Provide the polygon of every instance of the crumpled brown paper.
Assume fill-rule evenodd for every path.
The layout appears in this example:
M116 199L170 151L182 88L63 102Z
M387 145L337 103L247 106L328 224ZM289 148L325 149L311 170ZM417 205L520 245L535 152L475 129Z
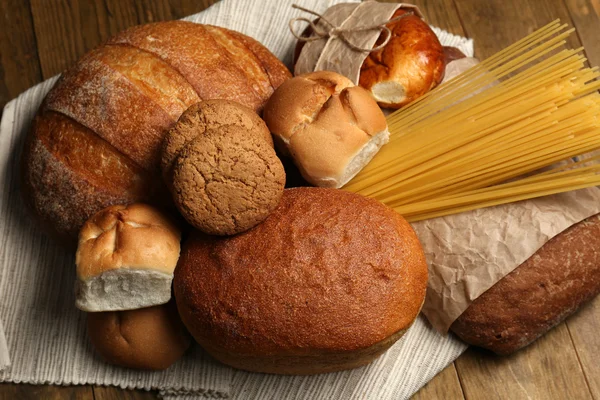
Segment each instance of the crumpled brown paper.
M295 75L323 70L334 71L349 78L358 86L360 69L369 53L352 49L342 40L334 36L330 36L318 40L310 41L305 43L296 63L294 71ZM423 16L417 7L411 4L399 3L381 3L373 1L367 1L360 3L343 3L330 7L322 16L337 27L347 29L363 27L391 19L395 11L400 8L409 9L418 16ZM377 29L367 31L346 33L345 38L359 48L373 48L381 32ZM325 32L330 30L330 26L319 19L317 27Z
M417 222L413 226L424 247L430 272L427 295L422 311L435 329L445 334L453 322L467 309L471 302L530 257L546 242L572 225L600 212L600 189L595 187L509 204L476 210L455 215Z

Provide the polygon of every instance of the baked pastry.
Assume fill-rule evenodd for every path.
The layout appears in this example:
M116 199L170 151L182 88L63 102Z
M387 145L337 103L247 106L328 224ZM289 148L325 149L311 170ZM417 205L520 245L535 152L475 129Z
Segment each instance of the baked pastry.
M200 101L217 98L233 100L259 112L275 88L290 76L289 71L275 56L252 38L223 28L182 21L168 21L134 27L117 35L82 57L78 63L64 73L46 98L37 115L26 142L22 159L22 186L26 203L51 235L75 243L80 228L89 217L109 205L146 202L156 205L173 204L160 176L160 151L165 134L188 107Z
M227 125L219 128L208 130L194 139L182 149L174 163L172 175L172 188L175 204L188 223L207 234L222 235L230 235L246 231L264 220L279 203L285 184L285 171L274 150L259 132L250 132L241 126Z
M92 312L135 309L166 303L171 297L171 285L180 250L180 231L170 218L154 208L144 204L133 204L127 206L121 205L111 206L97 213L85 223L80 233L76 257L77 274L76 289L76 305L80 310Z
M392 30L392 36L388 43L383 49L371 52L361 66L359 85L369 90L380 106L392 108L399 108L413 101L438 85L443 79L445 66L443 49L437 37L425 21L418 16L412 15L386 25ZM394 14L392 18L402 15L407 11L399 8ZM379 45L382 36L375 45Z
M298 76L287 81L278 88L266 104L264 111L264 119L274 136L276 145L282 153L291 155L303 176L307 181L316 186L340 188L360 171L389 139L389 133L384 115L368 92L356 86L347 78L337 73L326 71L319 71Z
M87 313L88 336L95 349L105 361L115 365L130 368L154 370L162 370L167 368L179 359L184 354L191 344L191 339L180 320L174 302L168 304L134 310Z
M530 344L562 321L600 293L600 213L575 225L550 240L531 257L472 302L465 312L452 324L451 330L467 343L488 349L498 354L508 355Z
M359 79L359 85L369 91L381 107L399 108L413 101L438 85L444 77L445 64L444 50L436 35L426 22L417 15L412 15L386 25L392 32L391 38L383 49L371 52L362 64ZM305 42L299 40L295 52L295 61L299 57ZM390 19L398 17L410 10L399 8ZM373 47L381 45L386 37L383 33ZM303 32L303 36L311 36L313 30L309 27Z
M397 213L375 200L340 190L306 187L285 190L280 205L262 224L242 234L223 238L204 236L196 232L184 243L174 280L174 292L181 319L197 342L217 360L234 367L251 371L281 374L315 374L357 367L373 361L405 333L417 316L424 300L427 282L427 268L422 248L411 226Z
M177 122L168 132L163 142L161 154L161 167L165 181L169 186L170 182L173 164L181 150L194 139L208 130L230 125L236 125L244 128L251 134L256 134L262 137L268 143L273 146L272 136L264 121L252 110L236 102L228 100L209 100L193 104L182 114Z

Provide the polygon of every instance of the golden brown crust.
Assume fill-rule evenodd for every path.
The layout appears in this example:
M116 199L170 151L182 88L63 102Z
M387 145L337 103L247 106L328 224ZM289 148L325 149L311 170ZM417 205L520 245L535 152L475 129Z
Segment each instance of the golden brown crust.
M350 178L347 174L355 158L376 134L387 133L387 125L385 116L367 91L353 85L349 79L337 73L326 71L319 71L294 77L282 84L268 101L264 111L264 119L285 154L291 154L305 179L317 186L340 187Z
M273 148L273 140L270 132L263 120L252 110L236 102L228 100L209 100L194 104L185 111L174 126L170 129L163 142L161 154L161 169L166 183L170 185L173 164L182 149L194 139L208 130L230 125L235 125L245 128L249 134L257 134Z
M587 219L571 227L548 242L531 257L472 302L465 312L450 327L459 337L468 343L485 348L502 355L510 354L530 344L577 310L582 305L600 293L600 213Z
M79 243L76 255L77 275L78 279L85 280L111 270L125 268L151 270L172 274L179 258L181 234L174 221L158 210L145 204L137 203L136 204L111 206L98 212L83 225L79 235Z
M174 281L175 295L182 319L197 341L216 357L226 362L234 358L294 357L311 363L320 358L324 363L330 354L353 354L374 346L410 326L420 310L425 294L427 279L427 268L422 248L412 228L401 216L376 201L354 194L338 190L315 188L286 189L278 207L262 224L242 234L222 239L194 235L184 244ZM328 365L328 370L344 369L349 361L345 359L335 366ZM311 366L299 364L304 373L311 373ZM219 357L221 352L229 353L229 358ZM254 369L245 361L243 368Z
M88 335L96 351L109 363L129 368L156 370L162 370L167 368L179 359L189 347L191 342L189 336L179 318L173 302L168 304L135 310L91 313L87 314Z
M176 205L186 220L193 226L208 234L223 235L230 235L246 231L264 220L279 203L285 183L285 171L274 150L264 139L260 133L253 133L240 126L234 125L226 125L214 129L210 129L192 141L182 149L174 164L172 179L173 197Z
M21 186L25 201L29 207L42 223L46 230L53 232L63 241L72 244L78 233L79 227L98 210L113 204L122 204L145 199L149 199L164 191L159 189L161 183L126 157L119 153L115 148L88 129L76 123L69 118L53 112L47 112L36 116L32 130L26 142L22 157ZM103 165L104 169L99 169L97 165Z
M129 80L123 75L110 67L101 60L105 57L106 47L100 47L87 54L72 68L63 74L53 89L47 94L45 108L64 114L93 131L143 168L149 170L158 169L161 145L165 130L175 122L153 99L146 96Z
M361 67L359 85L372 92L375 84L391 81L399 83L404 89L405 95L402 100L394 103L379 101L379 104L383 107L399 108L411 102L439 84L443 80L445 66L443 49L437 37L425 21L418 17L413 15L387 25L392 31L392 36L389 42L382 50L371 52ZM398 9L391 18L404 14L407 10Z
M157 55L179 71L195 89L201 99L227 99L237 101L259 112L267 99L253 87L257 86L261 87L267 76L253 76L238 66L245 61L235 59L233 54L228 49L224 48L204 25L183 21L169 21L142 25L126 30L109 40L108 44L128 44ZM243 55L238 53L237 57L255 57L250 51Z
M250 37L232 30L224 29L228 34L234 37L245 45L260 61L269 78L272 89L270 95L285 81L292 77L291 73L287 68L283 67L280 60L276 57L265 47L257 41Z

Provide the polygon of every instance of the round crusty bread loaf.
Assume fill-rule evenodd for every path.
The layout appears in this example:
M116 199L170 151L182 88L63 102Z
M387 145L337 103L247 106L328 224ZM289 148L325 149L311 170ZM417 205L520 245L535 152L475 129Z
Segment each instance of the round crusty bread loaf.
M93 214L106 206L140 201L154 204L171 203L159 177L160 151L164 135L186 109L201 100L216 99L234 100L256 111L260 111L274 89L291 75L279 60L258 42L240 33L217 27L181 21L170 21L137 26L122 32L82 57L78 63L64 73L47 96L36 117L25 146L22 161L23 189L27 203L49 232L72 243L84 222Z
M159 370L166 369L180 358L190 346L191 342L190 338L178 315L174 302L168 304L135 310L87 313L88 335L96 351L109 363L128 368Z
M348 78L330 71L320 71L298 76L283 83L274 93L268 101L264 110L264 120L274 136L276 144L282 153L291 155L303 176L309 182L317 186L338 188L343 186L367 164L383 144L387 143L389 136L385 116L367 91L354 85Z
M234 367L252 371L282 374L315 374L357 367L371 362L393 344L410 326L418 314L424 300L427 281L427 268L422 248L411 226L397 213L377 201L339 190L319 188L287 188L278 207L262 224L247 232L228 238L207 237L197 233L184 243L174 280L175 297L182 320L195 339L215 358Z
M180 250L180 232L174 222L166 215L150 206L138 203L126 206L118 205L108 207L97 213L85 223L80 232L76 258L77 277L75 289L76 297L76 305L80 310L93 312L134 309L167 303L171 297L171 285Z

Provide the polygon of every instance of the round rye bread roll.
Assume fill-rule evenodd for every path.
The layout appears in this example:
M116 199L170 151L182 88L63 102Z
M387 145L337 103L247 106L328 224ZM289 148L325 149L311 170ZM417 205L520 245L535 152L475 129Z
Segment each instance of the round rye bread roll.
M183 217L193 226L205 233L216 235L232 235L248 230L264 220L278 204L284 189L286 177L284 169L272 146L260 133L253 132L236 125L228 125L213 129L210 129L197 137L181 150L172 169L172 190L175 203Z
M26 202L47 230L73 244L79 229L90 216L109 205L142 202L158 205L172 203L160 176L160 157L162 142L166 133L188 107L202 100L215 99L234 100L259 113L275 88L291 76L282 63L262 45L251 38L237 32L218 27L181 21L168 21L136 26L117 35L85 55L72 67L63 74L40 107L26 142L22 159L22 186Z
M171 181L173 164L182 150L192 141L209 130L231 125L239 126L246 129L249 134L255 134L266 141L273 148L273 140L270 132L264 121L260 118L256 112L236 102L228 100L208 100L191 105L180 117L176 124L170 129L163 142L161 156L161 167L165 181L169 186Z
M235 236L223 238L205 236L197 232L185 243L175 273L174 288L177 305L182 320L195 339L216 359L231 366L250 371L280 374L316 374L358 367L374 360L403 335L417 317L425 297L427 278L427 268L422 247L410 225L397 213L377 201L340 190L306 187L286 189L278 207L264 222L253 229Z

